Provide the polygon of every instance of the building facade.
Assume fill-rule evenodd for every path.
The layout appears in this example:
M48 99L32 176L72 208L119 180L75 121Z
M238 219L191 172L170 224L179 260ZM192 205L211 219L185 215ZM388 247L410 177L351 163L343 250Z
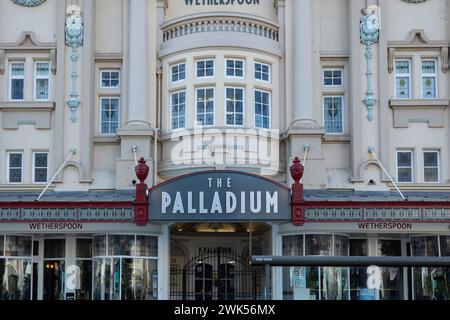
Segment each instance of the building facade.
M266 278L261 270L248 264L251 255L302 256L450 256L450 231L449 92L450 2L444 0L41 0L0 0L0 300L34 299L55 300L187 299L194 300L286 299L305 300L416 300L450 299L450 268L389 268L275 267Z

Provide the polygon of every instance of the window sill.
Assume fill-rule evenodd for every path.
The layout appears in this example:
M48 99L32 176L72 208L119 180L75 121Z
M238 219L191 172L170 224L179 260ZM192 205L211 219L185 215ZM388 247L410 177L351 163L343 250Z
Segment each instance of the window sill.
M23 191L38 192L42 192L46 184L32 184L21 183L17 184L0 184L0 191ZM47 191L54 191L55 185L51 184L48 189Z
M324 142L327 143L349 143L351 142L351 138L349 135L343 134L326 134L324 137Z
M51 129L51 113L55 108L55 103L51 101L3 101L0 104L0 109L3 113L3 129L18 129L18 126L24 124L35 125L36 129Z
M116 136L97 136L93 137L93 143L96 144L114 144L119 142L119 138Z
M427 123L430 128L441 128L445 126L445 117L444 110L449 107L449 100L439 99L391 99L389 103L394 113L394 128L408 128L410 123Z

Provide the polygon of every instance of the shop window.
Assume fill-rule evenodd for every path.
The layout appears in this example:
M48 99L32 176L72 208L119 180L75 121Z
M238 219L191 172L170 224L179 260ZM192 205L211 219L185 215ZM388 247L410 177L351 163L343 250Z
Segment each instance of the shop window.
M402 296L403 273L402 268L391 267L381 267L383 268L378 268L379 272L380 282L380 288L376 294L377 300L400 300ZM401 240L378 240L378 256L402 256L401 247Z
M174 83L180 81L182 81L186 79L186 64L184 63L181 63L171 66L171 82Z
M7 235L5 243L5 250L4 255L10 257L27 257L32 255L32 238L24 236L17 236Z
M259 80L267 82L270 82L271 77L270 76L271 70L270 65L262 63L255 63L254 66L255 76L255 80Z
M197 77L201 78L206 77L213 77L214 75L214 60L212 59L208 59L206 60L200 60L196 61L196 73Z
M120 104L120 99L117 97L100 97L101 113L101 131L100 129L101 134L115 134L119 126Z
M34 183L46 183L48 179L48 153L46 152L34 152L33 155L33 176L32 178Z
M36 62L35 65L35 100L49 100L50 75L50 63L46 62Z
M343 69L324 69L323 72L323 85L326 87L342 86L343 84Z
M76 288L75 293L76 300L91 300L92 294L92 239L76 239L76 264L79 269L79 275Z
M229 125L242 126L244 123L244 89L240 88L226 88L226 124Z
M196 91L196 102L197 106L196 110L197 118L197 125L205 126L209 126L214 125L214 106L215 102L214 97L214 88L198 88Z
M45 239L44 244L44 258L60 258L64 259L66 255L65 252L66 252L65 247L65 239Z
M437 97L437 60L422 60L422 98L427 99L433 99Z
M429 183L438 183L440 179L440 165L439 152L437 151L426 151L423 153L424 161L424 182Z
M186 91L178 91L180 92L175 92L171 94L171 122L172 130L178 129L185 128L186 122Z
M324 121L325 129L328 134L339 134L343 133L344 129L344 96L328 96L324 98Z
M256 128L270 129L271 123L270 119L271 115L271 101L270 92L258 90L255 90L255 124Z
M23 153L21 152L9 152L7 155L7 165L8 163L7 170L7 178L8 183L22 183L23 179Z
M283 237L282 247L283 255L286 256L303 256L304 254L304 236L302 235L295 235L291 236L287 236Z
M105 256L107 255L106 250L106 236L104 235L100 235L98 236L94 236L93 241L93 256Z
M0 257L3 256L4 256L4 236L0 235Z
M395 81L396 89L395 87L396 95L396 99L407 99L411 98L411 60L395 60Z
M397 151L397 181L400 183L409 183L413 182L413 152L411 151Z
M113 236L109 236L108 239L108 255L129 256L133 255L132 250L134 249L134 245L135 237L132 235L115 235Z
M120 71L118 70L102 70L100 71L101 77L101 88L114 88L116 89L120 87Z
M333 255L332 250L333 250L332 245L332 235L306 235L305 238L306 247L306 251L305 251L307 256L328 256Z
M375 299L375 294L374 289L369 289L367 281L368 277L368 268L364 267L350 267L350 284L351 300L362 300L371 298ZM350 256L355 256L359 257L368 256L368 239L350 239L349 250Z
M440 250L442 258L443 257L450 257L450 236L441 236L440 239L440 246L441 250ZM449 279L450 281L450 278Z
M228 77L232 77L243 78L244 76L244 60L230 59L226 59L226 76Z
M14 62L10 64L10 100L24 100L25 73L25 62Z

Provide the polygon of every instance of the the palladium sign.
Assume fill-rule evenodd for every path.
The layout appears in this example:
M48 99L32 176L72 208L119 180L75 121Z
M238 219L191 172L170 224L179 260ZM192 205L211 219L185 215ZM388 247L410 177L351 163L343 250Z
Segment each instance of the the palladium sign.
M199 6L214 5L218 6L223 5L259 5L261 1L257 0L185 0L186 5L194 5Z
M159 185L149 191L150 220L176 221L273 221L290 220L290 192L289 188L270 180L254 175L244 173L225 171L210 171L179 177Z

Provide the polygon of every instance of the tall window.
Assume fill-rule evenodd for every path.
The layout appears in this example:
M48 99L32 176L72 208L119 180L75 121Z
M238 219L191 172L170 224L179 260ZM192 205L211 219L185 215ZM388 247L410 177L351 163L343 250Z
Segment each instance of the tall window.
M324 70L323 71L323 85L327 87L328 86L342 86L343 84L343 70L341 69L326 69Z
M342 96L328 96L324 98L324 124L326 132L330 134L339 134L344 132L344 119L343 115L344 111L343 98Z
M255 69L255 79L267 82L270 82L270 65L261 63L255 63L254 67Z
M241 88L226 88L226 125L237 125L242 126L244 123L244 90Z
M104 88L119 88L120 84L120 74L119 70L102 70L101 73L101 87Z
M8 183L21 183L23 179L23 153L21 152L9 152L7 155L7 171Z
M413 182L414 177L413 176L413 152L411 151L397 151L397 178L398 182L403 183L409 183Z
M244 62L243 60L231 59L226 59L226 75L229 77L240 77L240 78L244 77Z
M213 59L209 59L207 60L200 60L196 62L196 71L197 77L213 77L214 75L214 61Z
M48 179L48 153L46 152L37 152L33 153L33 182L36 183L46 183Z
M185 80L186 78L186 64L184 63L178 63L180 64L173 65L171 68L171 82L175 82Z
M423 60L422 63L422 98L432 99L437 97L437 85L436 60Z
M209 126L214 124L214 88L199 88L196 93L197 99L196 97L197 111L197 119L198 125Z
M23 100L24 98L24 93L25 71L25 63L21 62L19 63L11 63L10 68L10 99L13 100Z
M410 60L395 60L395 70L396 92L396 99L407 99L411 97L411 85L410 87L411 79L411 64Z
M424 157L424 182L429 183L435 183L439 182L440 178L440 172L439 174L440 169L439 160L439 151L424 151L423 155Z
M255 93L255 124L256 128L270 129L270 114L271 112L270 107L271 103L270 98L270 93L266 91L256 90Z
M178 129L183 128L185 127L186 109L186 92L184 91L178 91L180 92L175 92L171 94L171 119L172 129Z
M35 62L35 100L48 100L49 98L50 73L50 64L47 62Z
M115 97L105 97L100 99L101 109L101 134L115 134L119 126L119 122L120 102L119 98Z

